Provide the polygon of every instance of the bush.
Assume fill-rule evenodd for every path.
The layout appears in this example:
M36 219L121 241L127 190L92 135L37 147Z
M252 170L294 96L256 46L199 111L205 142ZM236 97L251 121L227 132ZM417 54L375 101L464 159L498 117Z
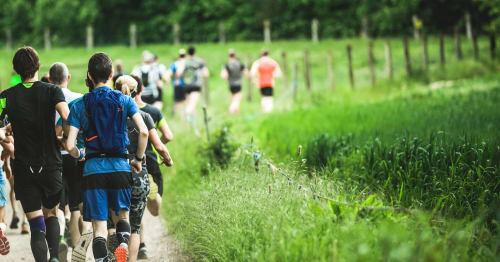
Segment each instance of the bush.
M200 151L199 149L200 154L205 161L199 161L202 163L201 170L200 168L202 174L207 175L211 170L215 168L222 169L226 169L230 163L238 146L235 142L231 141L230 136L230 126L226 125L220 129L216 131L211 134L211 140L207 143L201 146Z

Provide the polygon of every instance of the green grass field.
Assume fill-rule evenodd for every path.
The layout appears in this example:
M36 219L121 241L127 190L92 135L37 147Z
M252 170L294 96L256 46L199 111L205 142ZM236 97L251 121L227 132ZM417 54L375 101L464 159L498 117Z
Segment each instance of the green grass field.
M421 42L410 41L414 74L406 77L401 39L391 39L394 80L387 79L384 62L384 40L375 40L377 85L371 88L368 61L368 41L359 39L329 40L316 44L303 41L273 43L267 46L261 43L204 44L198 46L199 55L205 59L210 70L210 103L208 107L211 142L207 142L200 106L196 124L202 135L196 137L190 125L178 118L170 118L171 90L167 90L165 114L176 138L168 146L176 162L173 168L166 169L164 215L170 232L180 242L184 253L195 261L495 261L500 255L500 138L498 131L500 127L500 61L489 60L487 39L480 39L480 61L472 59L472 45L463 39L464 60L456 60L452 38L446 38L446 67L439 66L437 38L429 38L430 70L422 70ZM243 60L250 56L254 60L263 46L269 48L272 56L281 64L281 53L286 51L291 84L293 63L299 66L297 102L293 102L291 90L278 79L276 91L276 111L269 115L260 114L258 89L252 89L253 101L243 101L241 117L230 116L226 113L230 100L227 84L218 76L229 48L235 48ZM86 63L93 52L80 48L58 48L48 52L40 51L43 74L52 62L61 61L68 64L72 78L71 88L83 92ZM123 59L127 71L140 62L142 50L147 49L159 55L161 62L168 65L175 56L178 47L166 45L152 45L133 50L123 47L103 47L95 50L109 53L113 59ZM353 57L357 88L351 91L347 71L346 44L353 45ZM1 51L0 78L4 89L10 73L12 52ZM305 48L311 51L311 91L305 91L303 65ZM326 57L328 49L333 51L335 90L329 90ZM254 153L257 149L262 155L258 173L254 167ZM266 164L265 159L281 170L275 173ZM297 156L298 145L303 147L303 155Z

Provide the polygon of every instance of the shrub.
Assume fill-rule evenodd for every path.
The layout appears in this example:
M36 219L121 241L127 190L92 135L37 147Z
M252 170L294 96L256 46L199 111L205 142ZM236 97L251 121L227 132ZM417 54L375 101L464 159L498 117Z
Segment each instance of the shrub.
M207 175L211 169L217 168L222 169L226 169L230 163L238 146L237 144L230 139L230 126L225 124L222 128L216 131L211 134L211 140L205 144L201 146L199 152L202 157L205 161L199 161L202 165L200 170L202 174Z

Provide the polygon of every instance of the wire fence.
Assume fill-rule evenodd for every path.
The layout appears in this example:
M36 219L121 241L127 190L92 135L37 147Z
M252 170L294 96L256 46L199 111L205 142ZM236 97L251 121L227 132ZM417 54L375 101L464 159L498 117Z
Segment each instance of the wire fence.
M295 188L302 191L307 194L308 193L315 199L329 201L339 205L368 210L390 212L400 214L414 214L417 210L400 207L396 207L380 205L375 206L371 205L364 205L360 202L349 202L336 200L326 196L320 192L318 192L317 183L317 178L316 173L312 172L312 181L308 185L304 185L297 181L293 176L289 174L283 169L278 167L268 158L264 157L264 152L260 150L254 149L253 136L250 144L243 143L232 135L228 138L238 145L242 153L252 158L256 172L259 172L261 164L268 167L273 175L279 174L288 181L288 186L294 185ZM302 146L299 144L297 155L300 159L302 155ZM269 193L272 193L271 185L269 185ZM290 166L291 166L291 163L286 163Z

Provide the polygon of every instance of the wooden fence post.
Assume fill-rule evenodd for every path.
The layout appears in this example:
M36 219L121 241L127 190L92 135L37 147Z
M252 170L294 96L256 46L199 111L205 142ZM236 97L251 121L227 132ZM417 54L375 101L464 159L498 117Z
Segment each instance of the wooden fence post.
M479 51L477 35L475 34L472 35L473 48L474 58L475 60L479 60Z
M10 28L6 28L5 30L6 38L6 48L9 50L13 49L12 48L12 30Z
M175 23L173 26L173 31L174 45L179 45L180 43L180 27L179 23Z
M87 50L92 50L94 47L93 28L92 25L87 25L86 32L86 42Z
M225 24L222 22L220 22L218 27L219 29L219 43L224 44L226 41L225 28Z
M419 29L418 25L420 21L419 18L415 15L413 15L412 18L413 25L414 31L414 38L415 40L419 40L420 38L420 27Z
M455 37L456 51L457 59L460 60L463 58L461 44L461 39L459 31L455 32Z
M444 38L443 34L440 34L439 37L439 44L440 62L441 66L444 67L446 62L445 57L445 45Z
M466 34L468 39L472 39L473 36L472 27L470 12L468 10L465 14L465 18Z
M210 141L210 135L208 122L207 107L206 105L203 105L202 110L203 108L204 120L206 130L207 140L208 141Z
M50 28L46 27L44 29L44 45L46 51L51 50Z
M411 65L411 59L409 47L408 40L405 36L403 39L403 43L405 60L405 66L406 72L408 76L410 75L412 70Z
M206 103L204 104L208 106L210 104L209 89L209 83L208 79L210 78L203 78L202 89L203 87L202 93L204 97L205 102Z
M271 20L267 19L263 21L264 29L264 42L266 43L270 43L271 41L271 31L270 27L271 27L270 21Z
M250 75L248 75L247 80L247 101L252 101L252 86L253 88L252 80L252 76ZM251 59L252 58L248 57L246 59L246 64L248 71L250 71L251 63Z
M352 48L350 44L348 45L347 46L348 65L349 75L351 87L353 90L355 87L354 75L352 61Z
M386 68L386 73L387 73L390 80L394 79L393 78L393 71L392 58L390 41L388 40L386 40L385 45L385 58L386 64L385 62Z
M311 84L310 71L309 50L307 49L304 53L304 64L305 70L304 68L305 77L305 81L307 90L310 91L311 89Z
M369 21L367 17L363 15L361 23L362 25L362 30L361 34L363 38L368 38L369 36Z
M288 74L289 76L288 71L287 57L286 52L283 51L282 54L282 66L283 76L283 84L285 88L283 89L288 89L290 86L289 87Z
M427 36L424 34L422 38L422 47L423 63L423 67L425 71L426 69L427 71L429 62L428 55L428 47Z
M490 48L490 55L491 59L495 59L496 55L496 40L495 33L493 32L491 32L489 36Z
M135 23L131 23L129 27L130 45L131 50L132 49L136 49L137 45L137 32L136 25Z
M298 65L296 62L294 65L294 71L293 88L293 97L294 103L297 99L298 83Z
M318 19L314 18L312 21L311 28L312 36L312 40L315 44L316 43L319 41L318 32L319 23Z
M329 49L327 53L327 60L328 66L327 64L328 76L329 88L333 91L335 90L335 86L333 64L333 58L332 51Z
M369 50L368 54L370 71L371 79L371 85L374 86L376 85L376 81L375 64L375 60L373 52L373 48L374 44L373 40L370 40L369 42L369 46L368 50Z

